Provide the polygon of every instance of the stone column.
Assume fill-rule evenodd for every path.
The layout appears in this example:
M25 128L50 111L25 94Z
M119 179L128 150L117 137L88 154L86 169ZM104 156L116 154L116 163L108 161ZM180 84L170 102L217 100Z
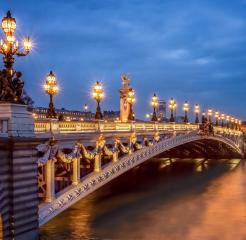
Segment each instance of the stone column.
M80 158L77 159L73 161L73 176L72 183L73 185L77 185L80 181Z
M48 160L45 165L45 171L46 189L46 195L45 202L52 202L55 198L55 163L53 159L49 160Z

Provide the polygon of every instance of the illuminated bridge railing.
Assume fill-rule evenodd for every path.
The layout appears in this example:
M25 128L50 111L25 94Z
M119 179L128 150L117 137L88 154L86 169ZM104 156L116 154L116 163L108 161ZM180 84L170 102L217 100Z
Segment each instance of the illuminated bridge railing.
M49 132L52 125L52 130L59 133L94 132L117 132L140 131L171 131L194 130L198 129L198 125L194 124L183 124L161 123L135 122L131 123L113 122L83 122L61 121L51 121L53 122L45 121L35 121L35 133L44 133Z
M167 123L136 122L129 123L117 122L108 122L104 121L100 122L83 122L61 121L53 121L51 122L46 120L41 121L35 121L35 134L44 133L49 133L52 125L52 130L56 133L82 133L99 132L103 133L104 132L127 132L134 131L138 132L145 131L169 131L193 131L198 129L199 127L197 124ZM219 127L214 127L214 131L218 133L231 134L241 134L242 132L238 130L233 129L229 129L225 127L221 127L217 126Z

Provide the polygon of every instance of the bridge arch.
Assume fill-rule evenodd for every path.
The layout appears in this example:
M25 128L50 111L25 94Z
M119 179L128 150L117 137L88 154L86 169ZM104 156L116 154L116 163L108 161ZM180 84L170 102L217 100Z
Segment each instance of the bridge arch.
M56 199L50 203L40 208L39 215L39 224L41 225L47 222L55 216L69 207L90 193L94 191L127 171L156 156L164 152L179 146L189 143L205 140L217 141L225 144L238 153L242 154L240 147L235 139L231 138L227 136L220 136L216 135L212 136L203 136L195 132L187 132L186 134L171 137L167 139L162 139L161 141L157 142L152 145L144 147L136 151L129 154L125 155L115 162L111 163L107 165L99 171L91 174L76 185L69 188L61 194L60 193Z
M238 158L242 157L242 150L239 145L234 142L230 140L230 141L214 136L208 136L206 137L198 137L198 138L175 147L168 150L165 150L163 153L159 154L163 157L172 157L183 158L192 157L217 158Z

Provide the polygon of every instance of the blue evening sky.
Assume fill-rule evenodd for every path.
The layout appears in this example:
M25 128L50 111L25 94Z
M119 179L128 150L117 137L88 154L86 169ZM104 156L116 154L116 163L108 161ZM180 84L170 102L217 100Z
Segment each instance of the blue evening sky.
M46 106L49 100L42 90L42 85L47 73L52 69L57 76L61 91L55 99L56 106L71 109L81 109L83 104L88 103L93 110L96 104L91 100L89 92L93 83L98 80L103 82L106 92L106 98L102 105L105 110L112 109L116 111L119 107L119 89L121 85L120 74L129 73L132 80L132 85L136 91L137 100L135 110L139 117L151 111L149 100L154 92L162 99L168 100L171 96L177 100L179 108L186 99L192 104L200 103L204 109L210 107L246 119L246 0L114 0L6 0L0 2L0 13L2 17L9 8L12 12L18 23L17 35L21 38L29 33L35 44L35 48L29 56L16 61L16 69L23 71L27 91L33 97L36 106Z

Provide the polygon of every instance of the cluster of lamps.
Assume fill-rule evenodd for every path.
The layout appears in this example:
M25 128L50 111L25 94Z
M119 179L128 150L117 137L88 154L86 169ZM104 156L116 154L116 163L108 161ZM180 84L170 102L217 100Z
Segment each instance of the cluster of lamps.
M242 124L241 120L235 118L228 115L222 114L224 113L220 114L218 111L214 112L210 107L207 112L208 120L206 117L206 112L202 112L202 123L204 123L207 121L212 124L215 124L217 126L219 126L236 129L240 129L241 124ZM176 111L177 105L176 101L172 98L169 101L170 117L169 121L174 123L175 121L174 112ZM184 117L184 123L188 123L189 122L188 117L189 108L189 104L186 100L183 105ZM194 107L195 119L195 123L199 125L199 120L200 106L196 103ZM215 119L215 123L213 123L212 117L216 118Z
M208 121L213 124L212 118L214 115L215 119L215 125L218 126L226 127L230 128L239 129L241 125L241 120L235 118L228 115L222 114L218 112L213 112L213 109L208 109L207 113L208 119L206 118L206 114L204 111L202 114L202 123ZM54 109L53 100L53 96L57 94L59 89L56 81L56 77L51 70L47 77L44 86L44 90L50 97L49 110L48 108L47 117L50 118L56 118L56 114ZM103 115L101 111L100 103L104 98L104 91L103 87L101 83L97 81L92 89L92 97L97 103L95 118L99 120L103 119ZM135 93L134 89L130 88L127 95L127 101L129 104L129 113L128 120L131 121L135 120L135 115L133 111L133 106L136 101ZM151 116L151 121L156 122L158 121L157 114L157 108L159 103L158 98L156 94L154 94L151 99L151 105L153 109L152 118ZM175 121L175 116L174 114L177 107L177 103L172 97L169 102L170 116L169 122L174 123ZM183 105L184 117L184 123L189 123L188 114L190 108L189 104L186 100ZM195 119L195 123L198 124L200 123L199 119L200 107L197 103L194 107ZM83 109L87 110L89 105L85 104Z

